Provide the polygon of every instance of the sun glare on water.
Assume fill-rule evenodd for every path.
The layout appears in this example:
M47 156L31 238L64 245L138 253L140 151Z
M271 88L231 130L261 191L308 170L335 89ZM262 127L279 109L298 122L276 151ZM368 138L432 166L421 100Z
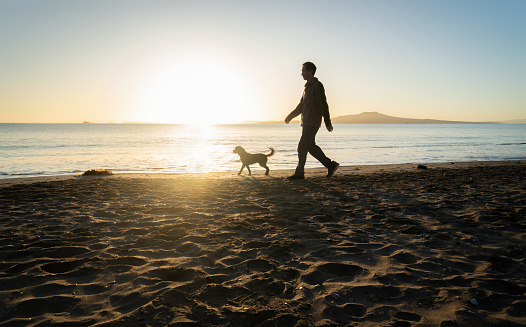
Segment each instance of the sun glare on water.
M143 89L139 97L139 120L146 122L176 124L190 124L205 125L240 122L246 119L244 114L249 108L249 94L240 75L226 65L216 61L196 60L178 62L165 66L160 66L144 84Z

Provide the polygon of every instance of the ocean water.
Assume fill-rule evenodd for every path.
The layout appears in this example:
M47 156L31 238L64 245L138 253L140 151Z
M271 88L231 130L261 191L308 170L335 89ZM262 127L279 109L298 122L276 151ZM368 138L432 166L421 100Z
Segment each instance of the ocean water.
M238 156L232 152L235 146L241 145L249 152L268 153L268 147L273 147L277 152L269 160L269 169L294 169L297 161L297 143L301 133L300 125L225 125L207 126L120 124L0 124L0 178L78 174L90 169L109 169L116 173L168 173L237 172L241 166ZM316 141L329 157L343 165L359 165L469 161L526 160L526 125L490 124L449 124L445 125L336 125L333 133L328 133L322 125ZM315 159L309 156L307 160L307 168L322 167ZM265 171L257 165L253 165L253 171Z

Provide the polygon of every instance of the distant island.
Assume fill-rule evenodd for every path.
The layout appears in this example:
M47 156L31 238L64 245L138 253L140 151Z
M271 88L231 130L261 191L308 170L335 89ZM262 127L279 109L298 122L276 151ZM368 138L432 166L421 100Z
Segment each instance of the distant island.
M364 112L359 114L340 116L332 118L332 123L335 124L472 124L499 123L497 122L478 122L456 121L429 119L421 119L405 118L390 116L376 112ZM285 123L282 121L252 121L246 123L269 124L278 124ZM291 122L292 123L299 123L299 119Z
M437 120L435 119L424 119L402 118L398 117L390 116L376 112L363 112L363 113L352 115L341 116L333 118L332 121L335 124L470 124L474 122L460 121Z

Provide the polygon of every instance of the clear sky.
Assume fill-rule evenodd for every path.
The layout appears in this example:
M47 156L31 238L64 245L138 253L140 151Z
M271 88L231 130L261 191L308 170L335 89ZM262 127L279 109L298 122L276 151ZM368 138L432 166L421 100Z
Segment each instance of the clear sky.
M431 0L261 1L87 0L0 0L0 122L114 122L131 121L177 123L206 122L227 122L243 120L282 120L299 103L304 83L300 74L302 62L311 61L319 67L316 76L324 83L332 117L371 111L400 117L479 121L526 119L526 0Z

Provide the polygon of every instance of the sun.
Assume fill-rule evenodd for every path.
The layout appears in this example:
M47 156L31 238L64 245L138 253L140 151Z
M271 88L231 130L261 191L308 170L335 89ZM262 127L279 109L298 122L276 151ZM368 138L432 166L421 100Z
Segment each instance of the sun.
M239 122L245 120L246 115L244 115L249 108L250 93L245 86L241 75L234 69L223 63L201 58L181 61L161 66L146 80L140 93L138 102L141 113L141 120L148 122L178 124L218 124Z

